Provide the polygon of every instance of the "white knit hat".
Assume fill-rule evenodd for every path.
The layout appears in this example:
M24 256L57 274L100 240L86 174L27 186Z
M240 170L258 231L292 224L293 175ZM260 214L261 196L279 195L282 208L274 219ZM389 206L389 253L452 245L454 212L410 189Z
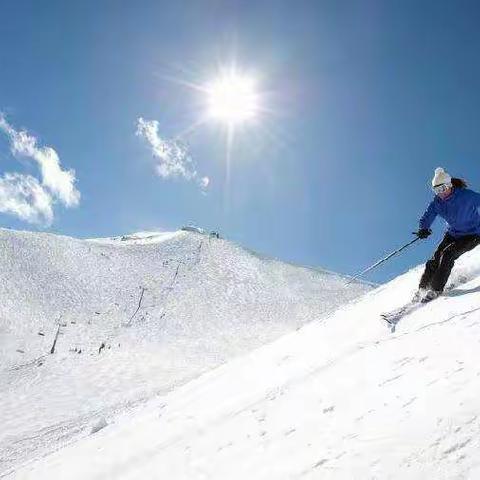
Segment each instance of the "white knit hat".
M433 187L444 184L450 184L451 182L451 177L443 168L439 167L437 168L436 168L434 176L432 180L432 187Z

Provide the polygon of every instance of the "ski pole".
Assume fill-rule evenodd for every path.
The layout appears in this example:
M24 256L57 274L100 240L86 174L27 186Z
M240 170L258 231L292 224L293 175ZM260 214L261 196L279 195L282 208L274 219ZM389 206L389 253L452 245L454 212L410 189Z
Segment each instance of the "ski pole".
M399 253L414 243L421 239L417 236L415 239L404 245L378 261L364 270L355 275L348 280L345 284L346 287L348 285L358 278L369 272Z

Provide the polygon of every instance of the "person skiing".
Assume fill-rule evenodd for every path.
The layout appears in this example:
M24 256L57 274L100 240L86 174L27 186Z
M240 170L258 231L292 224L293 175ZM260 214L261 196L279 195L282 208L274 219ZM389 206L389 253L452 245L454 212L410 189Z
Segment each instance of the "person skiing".
M421 278L418 291L415 296L416 300L427 302L439 296L443 291L455 262L463 254L480 244L480 194L467 188L467 184L463 179L451 177L444 169L439 167L435 171L432 181L432 186L435 196L422 216L419 221L419 229L417 235L422 239L427 238L432 232L430 228L436 217L440 215L447 223L449 227L431 259L426 262L425 269Z

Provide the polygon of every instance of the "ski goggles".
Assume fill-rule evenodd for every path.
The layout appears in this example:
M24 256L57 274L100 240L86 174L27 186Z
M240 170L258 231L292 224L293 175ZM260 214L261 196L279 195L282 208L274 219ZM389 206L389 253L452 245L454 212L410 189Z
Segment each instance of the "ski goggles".
M436 194L441 194L445 193L450 189L452 185L449 183L445 184L443 184L437 185L432 187L432 189L435 193Z

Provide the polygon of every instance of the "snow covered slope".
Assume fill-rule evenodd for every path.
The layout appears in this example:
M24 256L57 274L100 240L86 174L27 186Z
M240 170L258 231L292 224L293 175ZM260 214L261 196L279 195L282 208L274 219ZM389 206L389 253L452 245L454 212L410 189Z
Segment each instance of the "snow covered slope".
M371 288L359 282L344 290L344 278L338 275L294 266L257 256L227 241L189 232L144 233L109 239L82 240L46 234L0 230L0 460L0 472L57 447L61 443L88 432L97 418L108 417L163 393L236 356L268 342L328 312ZM58 331L54 355L49 354Z
M133 479L148 478L228 480L337 479L480 479L480 253L478 249L466 255L458 262L453 280L460 283L447 294L405 318L392 335L379 319L380 312L399 306L410 297L419 279L420 269L415 269L327 317L212 371L127 415L111 418L108 426L55 453L16 470L10 477L18 479Z

